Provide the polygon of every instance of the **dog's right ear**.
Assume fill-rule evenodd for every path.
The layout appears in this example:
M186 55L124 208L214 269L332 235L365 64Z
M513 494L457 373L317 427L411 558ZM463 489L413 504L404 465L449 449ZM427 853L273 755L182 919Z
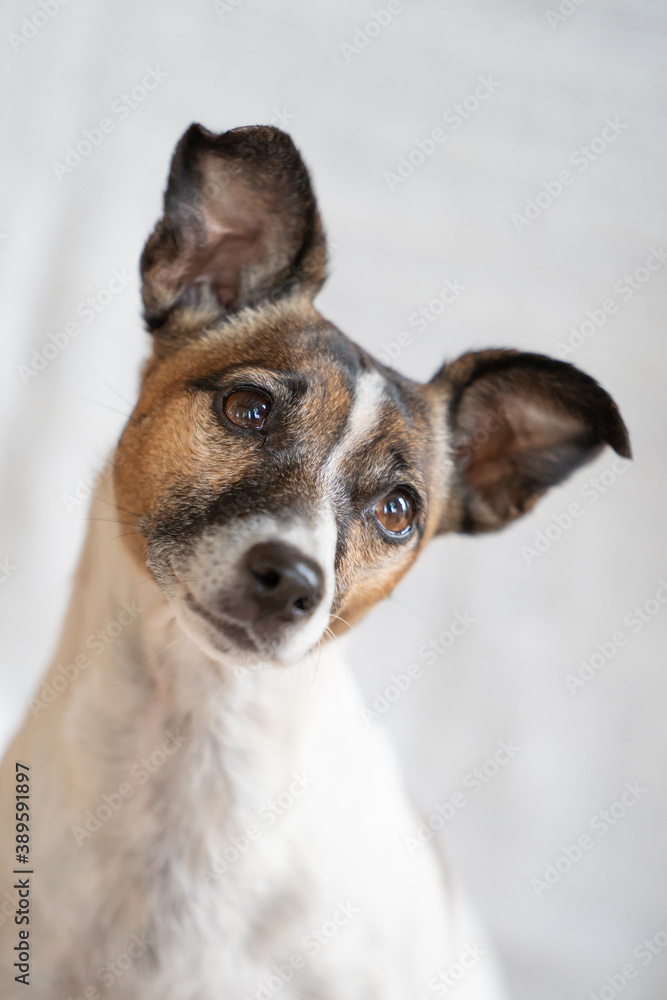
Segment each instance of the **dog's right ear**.
M217 135L194 123L185 133L175 150L164 200L164 215L146 244L141 261L145 315L148 327L162 348L178 342L193 329L248 306L283 297L296 291L312 299L325 279L326 253L323 231L306 167L290 137L277 128L266 126L239 128Z

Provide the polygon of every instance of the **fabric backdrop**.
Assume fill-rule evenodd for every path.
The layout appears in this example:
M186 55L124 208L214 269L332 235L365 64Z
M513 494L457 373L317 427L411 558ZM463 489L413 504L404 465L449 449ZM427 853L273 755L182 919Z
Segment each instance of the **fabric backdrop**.
M659 0L398 0L272 3L268 0L226 2L9 0L2 9L3 177L0 241L2 324L0 593L2 620L0 734L8 741L53 648L85 526L87 496L136 396L139 364L149 348L139 317L138 255L157 217L170 154L179 134L194 120L214 130L270 121L290 131L310 165L332 247L331 276L319 300L321 310L350 335L412 377L427 379L443 361L473 347L512 346L568 357L613 393L632 432L635 461L618 462L610 450L543 501L528 517L496 536L436 540L401 587L350 636L347 658L376 717L394 741L412 794L462 878L498 943L514 997L524 1000L623 996L630 1000L663 1000L667 992L665 817L667 564L664 539L667 232L664 208L667 7ZM392 679L415 663L422 672L404 692ZM455 639L449 631L457 613L468 624Z

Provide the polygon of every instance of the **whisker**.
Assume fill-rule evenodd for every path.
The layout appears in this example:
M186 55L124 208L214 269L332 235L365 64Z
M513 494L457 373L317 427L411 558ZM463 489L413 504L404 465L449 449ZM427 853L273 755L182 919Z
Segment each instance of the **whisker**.
M132 516L140 517L142 516L139 512L135 512L130 510L115 502L107 500L103 497L98 496L96 499L101 501L114 508L122 511Z
M87 366L92 370L99 379L120 399L128 406L131 408L132 405L129 400L126 400L104 377L104 376L91 365Z
M302 700L301 704L303 705L310 694L312 690L317 679L321 659L322 647L322 638L318 642L318 658L315 667L315 672L313 678L309 687Z
M120 519L107 518L103 518L91 516L92 517L76 518L70 518L71 521L76 522L90 522L94 521L113 524L123 525L129 527L133 527L135 526L133 522L126 522Z
M344 671L346 684L349 686L350 679L349 676L349 665L344 651L340 643L338 638L329 627L326 627L324 631L329 634L331 638L335 643L338 649L342 666Z
M389 600L394 602L404 609L416 619L421 624L425 624L426 620L424 616L418 613L414 608L397 598L393 593L388 596L388 600Z
M148 659L152 660L168 649L179 643L187 638L187 635L183 635L171 643L159 650Z
M130 417L130 412L123 411L102 402L90 399L79 394L70 392L69 394L93 405L97 405L110 410L126 417Z
M330 612L330 617L339 620L349 628L351 629L352 625L348 622L340 617Z

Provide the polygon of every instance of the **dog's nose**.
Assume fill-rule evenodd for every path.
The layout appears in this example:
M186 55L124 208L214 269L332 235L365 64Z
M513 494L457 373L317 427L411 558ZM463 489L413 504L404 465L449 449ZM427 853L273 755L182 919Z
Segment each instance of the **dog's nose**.
M294 622L307 617L313 612L322 599L324 588L324 574L317 564L293 546L279 541L268 541L254 545L245 556L246 589L253 621Z

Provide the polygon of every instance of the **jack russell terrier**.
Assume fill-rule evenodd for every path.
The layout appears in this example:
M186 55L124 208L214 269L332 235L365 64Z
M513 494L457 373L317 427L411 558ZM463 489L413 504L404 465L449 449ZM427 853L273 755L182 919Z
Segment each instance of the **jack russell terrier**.
M0 803L0 995L37 1000L426 1000L452 992L460 1000L492 1000L502 995L489 953L431 845L411 856L403 841L416 827L390 750L377 727L368 727L334 639L392 590L433 535L495 531L529 510L539 497L608 445L629 457L628 434L613 400L594 380L570 365L535 354L496 349L464 354L421 385L377 362L319 314L312 302L325 278L325 239L307 170L289 136L274 127L242 127L219 135L193 124L176 147L160 219L142 255L143 301L154 350L144 369L140 396L93 502L89 529L56 659L3 763Z

